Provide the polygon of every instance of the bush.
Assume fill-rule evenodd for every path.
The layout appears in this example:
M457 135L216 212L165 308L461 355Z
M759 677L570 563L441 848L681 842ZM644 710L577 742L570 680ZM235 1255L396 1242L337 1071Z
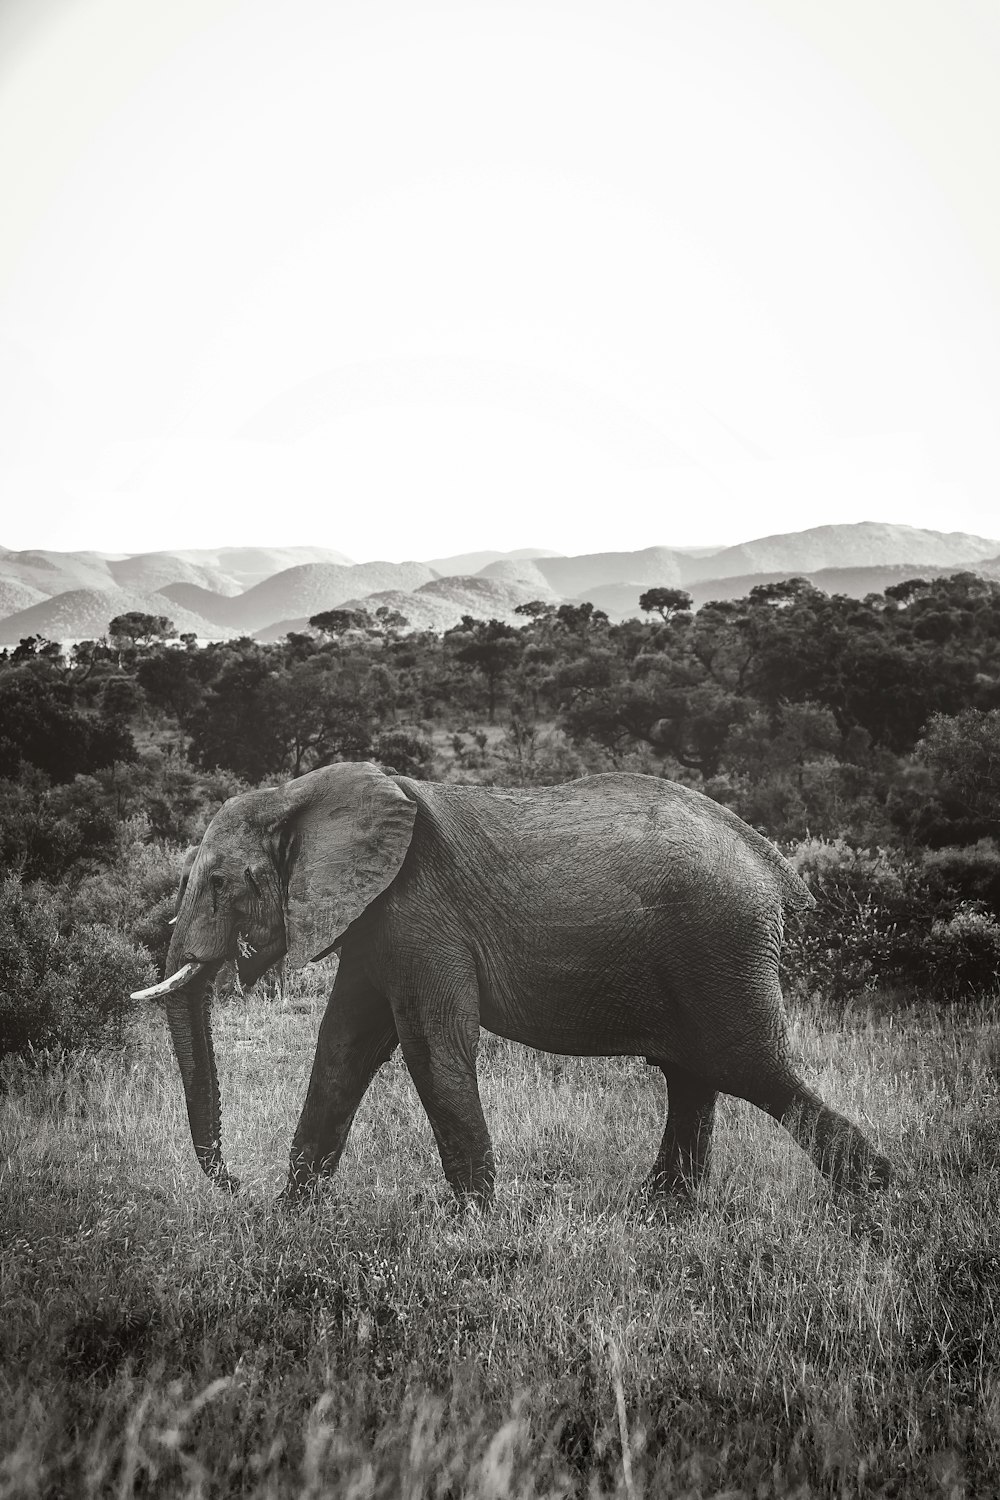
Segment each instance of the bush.
M947 847L925 852L922 858L922 866L932 889L943 896L953 893L965 902L979 903L989 908L995 915L1000 916L1000 847L994 839L985 838L968 847Z
M932 858L919 862L896 850L855 848L842 839L830 841L806 840L789 857L818 900L816 910L789 924L784 958L790 990L814 994L836 1005L870 997L874 991L917 990L930 1000L948 1001L992 990L1000 972L1000 924L976 902L962 901L961 893L947 877L948 862ZM982 868L991 869L988 849L980 862ZM953 869L961 873L963 863L956 859Z
M430 741L412 732L402 729L393 729L378 734L372 742L371 754L373 758L396 774L420 780L428 778L433 758L433 747Z
M58 907L51 893L40 887L26 889L17 877L7 877L0 886L0 1056L43 1051L107 1050L126 1045L136 1008L129 998L131 991L152 982L154 975L149 953L103 923L87 923L61 933Z
M940 998L950 999L995 989L1000 979L1000 923L991 915L968 905L961 908L949 919L935 919L923 946L933 990Z
M830 841L811 839L798 844L789 857L818 900L816 909L788 927L784 958L793 990L812 992L836 1005L869 995L877 986L899 981L901 968L908 969L920 937L913 931L928 920L925 910L928 895L916 864L888 850L857 849L840 839Z
M38 880L55 881L91 862L104 863L114 856L118 833L114 810L97 799L83 795L78 790L80 782L89 782L92 778L80 778L69 786L51 787L41 772L25 772L19 782L0 780L0 862L7 870L17 870L26 882Z
M69 897L63 896L63 925L68 926L81 921L99 924L126 938L133 938L153 959L158 975L163 973L171 932L169 922L173 914L184 855L183 850L148 841L149 829L143 818L133 818L122 828L116 857L107 867L86 875Z

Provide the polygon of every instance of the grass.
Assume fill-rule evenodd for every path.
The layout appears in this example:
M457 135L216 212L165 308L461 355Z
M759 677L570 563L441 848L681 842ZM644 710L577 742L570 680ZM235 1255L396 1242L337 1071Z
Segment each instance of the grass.
M212 1191L197 1172L162 1015L144 1016L135 1060L80 1060L11 1079L0 1108L0 1496L272 1496L417 1497L981 1495L1000 1492L1000 1136L1000 1019L994 1010L841 1023L798 1019L795 1039L825 1097L868 1127L899 1169L892 1189L864 1203L837 1203L780 1129L745 1105L722 1102L711 1180L689 1212L649 1212L634 1191L656 1152L665 1101L659 1074L635 1061L559 1060L484 1037L481 1083L501 1170L497 1207L489 1220L454 1213L427 1123L401 1062L383 1069L364 1103L342 1168L314 1210L292 1217L273 1207L310 1062L323 997L299 987L288 1010L256 997L221 1007L217 1024L227 1155L245 1190L232 1201Z

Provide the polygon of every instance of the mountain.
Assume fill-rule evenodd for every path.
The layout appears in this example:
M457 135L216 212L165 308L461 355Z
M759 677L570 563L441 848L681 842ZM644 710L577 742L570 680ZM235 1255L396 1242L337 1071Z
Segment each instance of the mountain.
M682 585L706 580L769 572L782 576L811 573L824 569L904 564L924 566L959 567L987 558L997 553L998 541L958 532L945 533L889 523L865 522L843 525L827 525L792 533L765 537L720 550L708 556L681 558Z
M66 590L85 588L112 588L115 584L108 562L95 553L83 552L58 552L42 550L4 552L0 560L0 578L7 582L23 584L34 588L44 597L51 597Z
M529 560L502 559L488 564L477 573L477 577L523 590L525 597L517 602L526 602L530 599L538 599L548 602L557 602L560 598L538 566ZM452 581L444 578L442 582Z
M528 560L544 557L554 557L563 555L546 549L527 548L508 552L488 550L454 555L448 557L427 560L429 566L442 576L467 576L477 574L485 567L493 562L510 560Z
M47 596L32 585L0 577L0 619L44 600Z
M886 523L818 526L798 532L764 537L725 548L651 548L570 556L529 548L514 552L481 551L428 561L351 563L340 553L321 547L183 549L131 555L0 549L0 645L32 633L70 640L104 634L112 616L129 608L171 616L179 630L221 639L237 634L277 635L304 627L310 615L346 604L398 608L416 628L448 629L465 614L513 620L516 605L536 598L552 603L589 600L616 620L638 613L638 596L653 586L685 587L698 605L708 599L741 597L757 584L800 574L824 589L862 596L905 578L968 569L1000 579L1000 541L956 532L948 533Z
M466 614L479 619L494 618L524 624L514 613L516 606L538 596L537 587L488 577L478 574L434 579L409 592L378 593L349 602L349 606L373 609L384 603L402 613L412 628L442 631L457 625Z
M228 627L213 624L183 608L167 608L165 599L154 594L145 594L112 586L107 589L78 589L64 592L18 611L0 621L0 646L15 646L22 637L40 635L52 640L91 639L106 635L111 619L121 613L134 610L152 614L167 614L179 633L191 632L202 638L227 639L238 633Z
M598 553L567 557L538 558L535 565L556 592L564 598L577 597L584 591L607 584L627 582L649 586L678 586L683 582L682 565L694 561L669 548L656 546L637 551Z
M341 552L318 546L296 547L224 547L216 549L179 549L174 555L184 561L203 568L213 569L234 580L238 591L243 591L279 572L301 565L317 563L329 563L349 567L353 560Z
M787 570L746 574L724 578L715 578L688 585L687 590L696 609L711 601L746 598L752 588L799 576L827 594L840 594L859 599L871 593L882 593L887 587L918 577L931 580L963 570L954 565L929 567L924 565L898 564L886 566L827 568L813 572L792 573ZM643 617L638 601L646 586L613 584L588 591L576 603L586 599L607 613L612 622ZM986 560L969 569L982 576L1000 581L1000 557Z
M539 598L558 602L545 581L487 577L482 574L433 579L414 590L385 590L342 601L341 607L349 609L365 609L372 613L383 606L402 614L411 630L432 630L439 633L458 625L465 614L481 619L495 618L518 624L525 623L515 612L517 605ZM277 640L290 631L302 631L308 628L308 617L282 621L257 632L256 639L263 641ZM524 565L510 564L514 569Z
M161 611L173 615L173 609L178 606L200 616L206 621L229 628L231 623L232 605L231 597L189 582L177 582L158 589L163 601Z
M230 623L236 628L250 632L259 630L277 620L310 616L371 593L391 589L410 590L433 578L436 574L427 564L416 562L373 562L348 566L326 563L307 564L287 569L263 581L231 601L227 614Z
M143 592L160 590L167 585L183 582L227 596L240 594L244 587L235 576L215 567L196 564L177 554L161 552L134 555L121 560L109 560L107 565L114 582L118 586Z

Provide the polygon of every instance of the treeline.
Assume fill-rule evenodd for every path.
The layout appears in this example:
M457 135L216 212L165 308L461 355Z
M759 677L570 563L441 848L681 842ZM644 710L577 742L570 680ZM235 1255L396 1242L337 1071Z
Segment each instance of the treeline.
M134 840L173 850L197 838L220 800L245 787L297 775L336 759L373 759L409 776L515 785L549 784L592 771L624 769L674 777L709 793L788 848L815 885L824 887L837 930L813 928L808 962L828 993L862 989L889 974L902 985L936 972L938 992L972 971L980 988L1000 967L1000 585L966 572L930 581L917 578L861 600L826 595L800 578L759 587L742 599L707 604L695 613L684 591L659 587L641 595L642 617L615 624L591 604L524 604L517 624L468 618L442 634L413 631L396 611L328 610L277 643L178 640L167 617L117 616L103 640L79 642L68 653L37 636L0 655L0 859L24 882L73 883L122 862L122 827L132 818ZM855 932L850 964L838 933ZM155 898L164 901L174 874L172 865Z
M745 599L707 604L695 614L680 589L653 589L641 596L645 617L614 624L590 604L523 604L520 625L467 618L445 633L411 632L397 613L330 610L278 643L175 641L167 618L119 616L103 641L77 643L66 658L57 645L34 638L0 657L0 778L57 785L166 752L178 768L226 773L249 784L299 774L335 759L375 758L409 775L531 782L560 780L583 769L633 768L671 775L708 790L779 839L840 834L869 843L911 839L930 846L997 833L996 789L989 776L990 743L980 746L981 769L956 777L954 736L942 720L973 712L959 736L973 760L979 717L1000 708L1000 585L963 572L931 582L912 580L861 601L825 594L800 579L757 587ZM166 836L180 832L168 808L152 808L153 824Z

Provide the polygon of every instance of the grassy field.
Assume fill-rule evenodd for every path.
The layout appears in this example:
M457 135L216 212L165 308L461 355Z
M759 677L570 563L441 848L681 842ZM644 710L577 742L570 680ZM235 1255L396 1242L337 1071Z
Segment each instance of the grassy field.
M210 1190L195 1166L163 1016L144 1016L135 1061L80 1063L16 1080L0 1100L0 1496L273 1496L416 1497L993 1495L1000 1492L1000 1136L1000 1024L996 1010L840 1025L798 1019L795 1039L825 1097L868 1127L899 1169L892 1189L866 1204L837 1203L780 1129L744 1105L722 1102L711 1183L687 1213L649 1212L635 1191L656 1150L665 1102L659 1074L637 1062L560 1060L484 1038L481 1074L501 1172L498 1205L488 1221L454 1214L426 1120L401 1062L393 1061L374 1081L340 1172L311 1211L291 1217L274 1208L324 997L300 987L287 1010L261 997L223 1006L218 1025L227 1154L245 1189L234 1201Z

